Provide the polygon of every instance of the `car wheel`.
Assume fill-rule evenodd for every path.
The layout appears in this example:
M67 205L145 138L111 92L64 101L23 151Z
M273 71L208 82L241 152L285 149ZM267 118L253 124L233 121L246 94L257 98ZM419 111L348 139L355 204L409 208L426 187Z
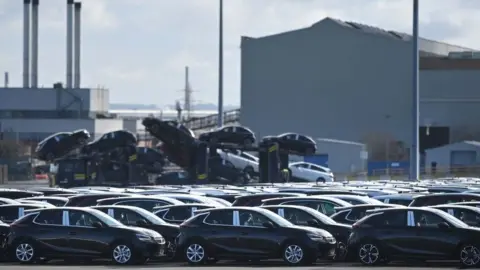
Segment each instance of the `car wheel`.
M208 256L205 247L201 244L197 242L193 242L189 244L185 250L186 259L189 265L199 265L204 264L208 261Z
M112 257L112 261L116 264L121 265L131 264L134 260L133 255L133 251L130 247L130 245L121 243L122 244L117 244L113 245L112 251L111 253Z
M15 254L14 258L17 262L25 264L34 263L37 255L34 246L31 242L27 241L20 241L15 246L14 250Z
M344 261L346 257L347 253L347 248L346 244L342 242L338 242L337 245L335 252L335 254L332 259L335 261Z
M307 263L308 261L307 255L301 245L293 243L289 243L284 246L283 251L283 256L282 254L283 259L287 264L292 265L303 265Z
M319 177L316 181L317 183L321 182L319 183L325 183L326 181L323 177Z
M467 244L469 245L464 245L460 248L460 252L459 256L461 265L465 267L474 267L480 264L480 250L477 246L472 244Z
M360 261L363 265L367 265L371 266L379 264L382 261L381 256L380 250L378 246L378 245L371 243L365 243L360 245L358 252L358 256Z

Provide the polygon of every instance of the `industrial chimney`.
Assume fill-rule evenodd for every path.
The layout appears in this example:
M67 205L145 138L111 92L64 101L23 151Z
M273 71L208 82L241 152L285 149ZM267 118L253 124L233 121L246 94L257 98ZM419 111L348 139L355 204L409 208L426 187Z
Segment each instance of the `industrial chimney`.
M39 6L39 0L32 0L32 8L31 13L32 11L31 18L32 22L31 25L32 29L31 52L31 79L30 83L32 88L38 88L38 32L38 26L39 20L38 16Z
M30 50L30 5L31 1L29 0L24 0L23 24L23 79L23 87L28 89L29 85L29 74L30 56L29 58Z
M67 5L66 20L67 18L66 27L67 27L66 32L66 88L68 89L72 89L72 85L73 59L73 55L72 57L73 49L73 10L74 0L67 0Z
M74 88L78 90L81 86L81 5L83 5L79 2L74 3Z

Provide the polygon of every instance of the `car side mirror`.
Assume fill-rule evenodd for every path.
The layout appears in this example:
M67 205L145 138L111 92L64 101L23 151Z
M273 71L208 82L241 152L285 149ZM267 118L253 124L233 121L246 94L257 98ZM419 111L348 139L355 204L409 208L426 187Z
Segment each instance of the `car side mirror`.
M309 220L308 219L307 224L308 226L312 226L315 227L319 225L319 222L317 220L313 219Z
M145 226L149 224L144 220L138 220L136 223L136 225L141 226Z
M93 222L92 225L94 228L103 228L103 224L102 223L97 221L98 222Z
M445 222L442 222L437 225L439 227L437 228L444 229L449 229L450 227L450 225L449 224Z
M265 228L270 229L274 229L275 227L273 223L271 222L265 222L262 224Z

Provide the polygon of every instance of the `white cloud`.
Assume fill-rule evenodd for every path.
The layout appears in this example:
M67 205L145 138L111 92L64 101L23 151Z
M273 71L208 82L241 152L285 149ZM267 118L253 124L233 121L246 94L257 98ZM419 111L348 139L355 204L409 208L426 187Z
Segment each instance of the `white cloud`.
M179 91L183 86L184 66L191 66L191 84L195 88L194 99L216 102L218 58L218 0L83 0L82 27L82 77L85 85L105 85L111 89L113 101L145 103L171 104L182 95ZM359 22L398 31L411 32L411 20L412 0L224 0L225 72L225 103L239 103L239 49L240 35L262 36L308 26L327 16L346 20ZM479 47L480 37L474 30L480 23L480 2L469 0L421 0L420 5L421 36L475 48ZM40 0L40 67L39 78L41 84L48 85L64 77L65 57L65 0ZM20 84L22 75L22 4L9 0L0 0L0 39L0 70L10 71L12 84Z

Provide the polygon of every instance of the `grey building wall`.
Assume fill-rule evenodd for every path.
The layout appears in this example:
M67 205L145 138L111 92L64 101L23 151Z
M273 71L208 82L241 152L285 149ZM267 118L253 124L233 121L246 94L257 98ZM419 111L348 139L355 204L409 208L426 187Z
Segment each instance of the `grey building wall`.
M431 166L432 162L436 162L438 170L447 170L452 167L464 167L475 166L479 164L480 158L480 142L472 141L464 141L455 143L436 148L428 149L426 151L426 171L429 172L431 171Z
M328 154L328 166L334 173L341 174L349 174L363 172L367 172L367 159L366 146L363 144L354 142L323 138L316 138L318 153L324 154Z
M51 111L65 109L74 111L81 109L85 111L92 111L107 112L109 104L109 93L108 89L91 89L87 88L67 90L63 89L45 88L36 89L16 88L0 88L0 94L2 101L0 104L0 111L12 110L45 111ZM82 105L78 103L71 103L74 99L72 93L83 100Z
M325 19L311 27L262 38L242 38L241 73L241 123L251 128L260 136L270 135L293 131L303 133L315 137L325 137L351 141L363 141L369 137L375 137L379 134L392 134L393 139L410 143L411 132L412 84L412 71L411 42L394 38L388 35L366 33L350 27L346 27L333 20ZM480 108L476 100L480 100L480 92L471 90L480 83L480 73L461 71L450 73L446 71L422 71L420 79L422 106L421 111L422 117L434 115L438 124L445 123L456 125L469 122L468 117L480 114ZM433 54L444 54L451 50L466 50L463 48L424 40L419 47L426 50L431 48ZM471 99L470 105L458 104L455 99ZM448 106L432 99L449 99Z

